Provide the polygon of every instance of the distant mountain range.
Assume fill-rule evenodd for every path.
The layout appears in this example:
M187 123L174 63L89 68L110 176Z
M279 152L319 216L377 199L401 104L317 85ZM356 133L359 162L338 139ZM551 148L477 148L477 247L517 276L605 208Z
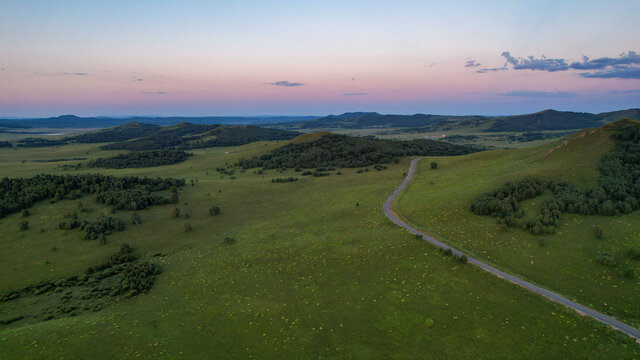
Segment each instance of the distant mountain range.
M380 128L410 128L414 131L441 131L466 129L474 131L495 132L522 132L548 130L569 130L595 127L624 118L640 119L640 108L629 109L595 114L582 112L546 110L530 114L506 116L481 116L475 115L459 116L423 114L405 115L382 114L375 112L353 112L322 117L305 116L235 117L216 116L206 117L138 117L120 118L98 117L81 117L70 115L46 118L22 119L0 119L0 130L16 130L22 128L71 128L82 129L105 128L123 125L133 122L139 124L150 124L168 126L184 123L199 125L207 124L232 125L258 125L264 127L308 132L321 129L357 129Z
M345 113L341 115L332 115L309 121L274 124L268 126L284 129L307 131L314 129L356 129L379 128L418 128L424 131L441 131L472 128L478 131L493 132L520 132L550 130L567 130L597 127L610 122L625 118L640 119L640 109L630 109L596 114L577 112L546 110L531 114L507 116L455 116L422 114L406 115L386 115L373 112L359 112Z
M318 118L317 116L254 116L256 117L226 116L192 117L130 117L122 118L100 117L80 117L73 115L63 115L58 117L38 118L12 119L6 118L0 120L0 128L73 128L82 129L105 128L122 125L133 122L167 126L186 122L194 124L209 124L240 125L272 123L297 122L301 122L314 120Z

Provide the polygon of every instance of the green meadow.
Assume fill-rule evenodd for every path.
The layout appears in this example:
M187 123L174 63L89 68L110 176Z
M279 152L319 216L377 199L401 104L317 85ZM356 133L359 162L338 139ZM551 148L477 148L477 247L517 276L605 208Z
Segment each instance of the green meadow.
M97 145L67 145L54 148L0 149L0 173L4 177L24 177L42 173L78 173L99 171L106 174L185 178L187 184L179 190L180 203L140 210L141 226L130 223L132 211L120 210L113 214L127 222L126 230L109 235L106 244L82 240L78 230L61 230L56 226L79 201L92 210L80 216L89 220L108 210L87 196L77 200L43 201L30 208L29 230L19 232L20 213L0 219L0 294L41 281L69 276L104 261L126 241L144 258L160 252L162 271L150 292L117 302L98 311L39 322L25 321L0 327L0 359L76 358L307 359L432 359L577 358L626 359L640 358L640 348L632 339L476 268L456 262L392 223L382 212L382 203L403 180L411 159L405 158L385 170L357 173L355 169L338 169L323 177L302 176L294 171L237 172L232 176L222 175L214 170L238 159L262 154L286 142L259 142L237 147L199 149L184 163L152 168L112 170L97 169L63 170L59 167L119 153L100 150ZM638 239L637 213L617 218L565 216L561 233L547 237L545 248L538 245L538 238L525 232L498 228L494 219L472 215L467 208L476 195L526 173L563 174L585 186L596 182L598 157L613 144L607 137L598 136L596 146L581 138L545 157L545 147L521 150L484 152L460 157L438 158L438 170L428 170L429 161L422 160L413 184L397 203L397 210L411 221L476 254L535 281L635 323L640 301L636 280L624 280L594 262L594 255L601 247L619 252ZM599 222L605 233L603 240L594 239L589 228ZM297 182L271 183L271 178L298 176ZM3 304L0 318L19 312ZM37 162L33 160L79 158L83 161ZM221 216L209 216L210 206L220 206ZM182 209L179 219L170 216L174 206ZM225 236L237 240L232 244L224 244ZM192 224L193 232L184 232L186 223ZM578 156L579 149L593 149Z
M516 181L526 176L534 176L567 180L583 189L588 189L596 185L600 158L614 146L607 127L595 130L586 130L557 141L529 149L490 151L454 158L432 159L438 162L438 170L430 170L428 160L419 163L416 177L407 190L397 201L397 210L409 222L433 234L451 244L495 265L593 308L622 320L636 327L640 326L640 261L630 259L625 252L630 248L640 248L640 221L637 211L623 216L586 216L563 213L559 230L552 235L533 235L526 231L499 225L494 217L474 215L470 210L471 203L481 194L499 187L509 181ZM539 216L543 201L551 195L548 190L542 196L524 201L521 205L527 215ZM606 252L615 256L618 265L611 267L596 263L597 255ZM636 275L632 277L619 276L620 269L633 269ZM599 240L592 229L597 226L603 229L604 236Z

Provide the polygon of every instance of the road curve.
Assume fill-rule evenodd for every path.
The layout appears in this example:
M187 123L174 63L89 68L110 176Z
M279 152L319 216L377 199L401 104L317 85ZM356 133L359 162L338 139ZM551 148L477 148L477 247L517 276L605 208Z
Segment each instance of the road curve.
M425 240L435 246L442 249L451 249L452 253L459 256L466 255L468 259L468 262L498 277L520 286L534 293L544 296L550 300L563 305L575 311L581 315L586 315L611 327L624 333L640 342L640 330L637 329L611 317L585 306L570 300L558 294L533 284L496 268L448 245L410 226L400 219L392 209L392 203L396 198L406 187L412 178L415 172L416 164L422 158L417 158L412 160L408 174L404 181L384 203L384 211L385 215L398 225L416 235L420 235Z

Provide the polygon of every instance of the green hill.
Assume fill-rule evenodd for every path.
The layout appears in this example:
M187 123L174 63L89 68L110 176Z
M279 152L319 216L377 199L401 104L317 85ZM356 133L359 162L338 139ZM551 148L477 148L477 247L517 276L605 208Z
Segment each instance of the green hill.
M630 125L637 130L640 123L632 120L620 120L596 129L587 129L547 144L530 149L488 151L461 157L441 159L437 171L430 171L426 162L420 163L415 181L398 201L397 211L411 223L476 256L601 311L610 314L637 327L640 323L640 294L637 290L637 277L640 273L640 263L634 255L640 248L640 222L635 197L639 195L637 135L634 140L623 134ZM504 221L503 217L482 216L472 212L473 204L484 196L511 196L511 187L518 187L522 180L533 177L545 183L552 180L568 183L575 188L568 198L562 187L541 188L539 196L517 195L516 211L524 213L519 219ZM559 216L557 221L545 223L544 217L550 205L557 206ZM534 229L538 220L543 231Z

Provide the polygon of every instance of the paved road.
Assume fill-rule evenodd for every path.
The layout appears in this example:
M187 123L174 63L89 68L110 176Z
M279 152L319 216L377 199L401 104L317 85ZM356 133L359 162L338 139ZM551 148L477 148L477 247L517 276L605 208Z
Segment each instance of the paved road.
M609 326L626 334L640 342L640 330L590 308L570 300L560 295L519 278L513 275L509 274L453 248L431 236L427 235L403 222L392 210L392 203L402 190L403 191L414 175L416 164L422 158L415 158L411 163L408 175L404 181L385 202L384 207L384 212L392 221L414 234L422 236L423 239L437 247L444 249L450 248L453 254L460 255L467 255L469 263L479 267L491 273L496 276L507 280L532 292L543 296L553 301L561 304L575 311L580 314L589 316Z

